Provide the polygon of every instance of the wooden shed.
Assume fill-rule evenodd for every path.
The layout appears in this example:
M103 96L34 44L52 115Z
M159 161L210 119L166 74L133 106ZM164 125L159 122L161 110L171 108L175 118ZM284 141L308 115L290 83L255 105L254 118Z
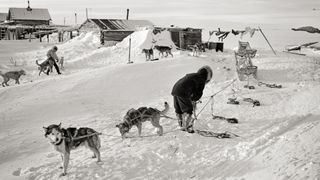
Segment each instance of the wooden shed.
M122 41L123 39L135 31L140 28L151 27L155 26L150 21L144 20L136 20L114 19L87 19L80 27L80 32L89 32L91 31L100 33L100 38L101 44L105 44L105 42L111 43L118 42Z
M174 42L176 46L182 49L187 49L189 45L193 45L197 43L201 43L202 41L202 29L192 28L176 28L178 27L162 28L158 27L155 29L160 29L158 30L165 29L172 33L171 34L172 41Z

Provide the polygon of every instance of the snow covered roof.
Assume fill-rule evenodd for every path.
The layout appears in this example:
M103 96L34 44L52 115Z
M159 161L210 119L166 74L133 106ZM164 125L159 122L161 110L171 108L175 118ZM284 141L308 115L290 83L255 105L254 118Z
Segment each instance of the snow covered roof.
M5 21L7 17L8 13L0 13L0 22Z
M153 27L154 25L154 24L147 20L134 20L116 19L87 19L97 25L100 29L105 30L128 30L133 31L141 27Z
M51 17L49 13L48 9L33 8L29 10L26 8L9 8L9 12L8 19L11 20L43 20L47 21L51 20Z

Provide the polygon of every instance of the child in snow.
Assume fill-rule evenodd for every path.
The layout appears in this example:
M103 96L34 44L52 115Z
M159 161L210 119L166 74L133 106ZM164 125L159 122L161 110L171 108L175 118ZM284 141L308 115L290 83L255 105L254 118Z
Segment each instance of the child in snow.
M193 111L197 101L202 97L204 86L210 81L212 77L212 69L208 66L204 66L199 69L197 73L193 73L185 75L185 76L176 82L172 90L172 92L174 103L175 112L178 119L178 123L182 130L186 130L190 133L194 133L193 126L194 119L192 117Z
M58 66L56 62L60 61L59 60L58 55L57 57L56 53L58 49L57 46L53 46L53 48L48 51L47 54L48 60L51 61L55 68L58 74L61 74ZM50 69L47 70L47 75L49 75L49 73Z

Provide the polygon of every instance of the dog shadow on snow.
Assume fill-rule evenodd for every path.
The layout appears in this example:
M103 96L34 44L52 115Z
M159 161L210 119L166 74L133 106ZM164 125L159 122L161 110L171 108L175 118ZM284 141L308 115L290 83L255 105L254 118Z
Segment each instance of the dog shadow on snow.
M126 139L141 139L146 138L157 137L161 137L174 132L180 131L182 130L176 129L171 129L173 130L165 131L164 131L162 136L160 136L157 134L148 133L147 135L143 135L139 136L135 134L137 133L132 132L126 136L125 140Z
M89 157L85 158L81 161L73 160L70 161L70 165L69 170L66 176L64 177L60 177L62 166L61 162L59 158L57 158L56 162L53 162L47 163L37 167L32 167L27 170L26 171L21 173L20 176L26 176L28 180L29 178L30 180L41 179L62 179L77 178L93 176L99 176L103 177L104 175L104 171L102 167L104 163L104 161L100 162L101 163L93 162L89 162L83 163L86 161L90 161L93 159ZM58 153L57 156L59 156ZM90 171L87 170L90 169Z

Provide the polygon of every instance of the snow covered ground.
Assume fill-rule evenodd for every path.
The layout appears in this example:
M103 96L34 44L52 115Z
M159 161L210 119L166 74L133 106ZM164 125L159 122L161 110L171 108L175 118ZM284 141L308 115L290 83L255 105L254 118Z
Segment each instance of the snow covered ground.
M229 139L221 139L182 132L177 129L177 122L162 117L161 123L164 128L164 135L159 137L150 123L143 123L142 138L137 137L137 131L134 127L129 134L130 138L122 140L115 125L120 122L128 109L148 106L163 109L163 101L168 101L171 107L168 116L174 117L172 98L170 94L173 84L187 73L194 72L204 65L210 65L214 71L213 80L206 87L199 110L207 103L211 95L223 89L236 78L235 61L232 49L223 53L207 52L198 57L189 56L187 52L174 51L174 58L162 58L158 61L146 61L140 49L153 39L146 30L132 34L132 56L133 64L128 64L128 38L114 47L99 47L99 37L93 34L82 34L78 37L62 44L58 44L58 55L65 58L65 69L62 75L57 75L55 71L49 76L43 75L39 77L35 59L43 60L48 47L41 47L36 50L14 54L10 53L19 64L14 67L10 64L2 65L0 70L4 72L10 69L26 69L28 75L21 77L21 85L15 85L11 82L10 87L0 88L0 179L58 179L60 172L61 158L44 137L42 126L61 123L63 127L92 127L101 133L102 146L101 151L103 164L97 164L91 157L91 152L82 147L72 152L67 176L59 179L231 179L320 179L320 92L320 59L318 55L310 56L301 56L278 52L277 57L269 51L260 50L252 62L258 66L258 80L251 79L250 84L255 86L254 91L242 87L247 83L238 81L215 96L212 110L215 115L239 118L239 124L229 124L224 121L212 120L210 104L202 111L195 124L196 129L217 132L231 132L240 136ZM258 81L280 84L284 87L280 89L258 86ZM260 100L261 106L254 107L242 99L249 98ZM237 97L241 105L226 104L229 97Z

